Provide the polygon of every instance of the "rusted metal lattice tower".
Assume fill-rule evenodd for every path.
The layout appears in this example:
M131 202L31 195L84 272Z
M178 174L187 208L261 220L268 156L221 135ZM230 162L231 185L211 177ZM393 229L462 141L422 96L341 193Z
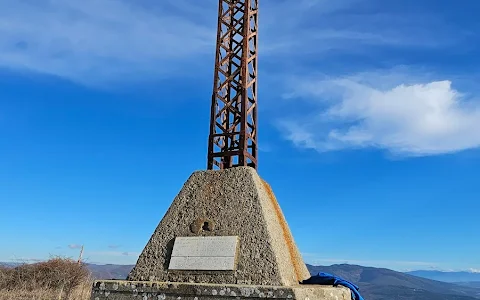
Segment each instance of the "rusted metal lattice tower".
M208 169L224 169L239 166L250 166L257 169L257 52L258 0L219 0L219 11L214 80L211 111L210 129L208 153Z

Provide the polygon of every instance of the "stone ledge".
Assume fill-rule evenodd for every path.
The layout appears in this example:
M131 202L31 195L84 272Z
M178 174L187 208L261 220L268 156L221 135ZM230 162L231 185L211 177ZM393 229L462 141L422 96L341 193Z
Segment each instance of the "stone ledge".
M313 285L281 286L255 286L251 285L217 284L179 283L169 282L152 282L132 281L106 280L104 281L95 281L93 285L92 295L91 300L128 300L132 299L151 300L203 300L226 299L255 299L264 298L314 300L351 300L351 290L341 287Z

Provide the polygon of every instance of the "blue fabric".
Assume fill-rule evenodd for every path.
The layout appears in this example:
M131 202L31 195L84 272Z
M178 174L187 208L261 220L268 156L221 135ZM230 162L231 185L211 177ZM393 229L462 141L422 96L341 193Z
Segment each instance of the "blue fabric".
M360 294L359 291L359 287L356 285L346 280L331 274L325 273L319 273L319 274L308 279L303 281L302 284L308 284L331 285L336 286L340 285L344 286L350 289L352 293L352 299L355 300L364 300Z

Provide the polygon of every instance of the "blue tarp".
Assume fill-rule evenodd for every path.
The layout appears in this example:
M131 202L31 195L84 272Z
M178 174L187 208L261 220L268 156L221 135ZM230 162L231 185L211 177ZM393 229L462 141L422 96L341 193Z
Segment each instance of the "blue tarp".
M356 285L346 280L331 274L325 273L319 273L319 274L308 279L303 281L302 284L308 284L331 285L336 286L340 285L344 286L350 289L352 293L352 299L355 300L364 300L360 294L359 291L359 287Z

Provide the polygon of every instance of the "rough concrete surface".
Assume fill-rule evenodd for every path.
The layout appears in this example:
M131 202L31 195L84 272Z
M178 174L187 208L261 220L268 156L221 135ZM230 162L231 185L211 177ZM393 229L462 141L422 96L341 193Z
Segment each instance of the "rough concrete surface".
M165 281L172 282L288 286L296 285L301 281L310 277L309 273L296 246L283 214L270 188L258 175L255 169L247 167L239 167L218 171L202 171L194 172L187 181L160 222L138 259L137 264L128 276L128 280L139 281ZM167 270L175 237L187 237L190 236L238 236L240 240L236 271L177 271Z
M104 281L97 281L94 284L91 300L129 300L133 299L144 300L203 300L226 299L255 299L264 298L314 300L351 300L351 292L347 289L342 287L322 286L310 285L302 286L298 285L289 287L267 286L252 286L236 285L214 284L198 284L154 282Z

